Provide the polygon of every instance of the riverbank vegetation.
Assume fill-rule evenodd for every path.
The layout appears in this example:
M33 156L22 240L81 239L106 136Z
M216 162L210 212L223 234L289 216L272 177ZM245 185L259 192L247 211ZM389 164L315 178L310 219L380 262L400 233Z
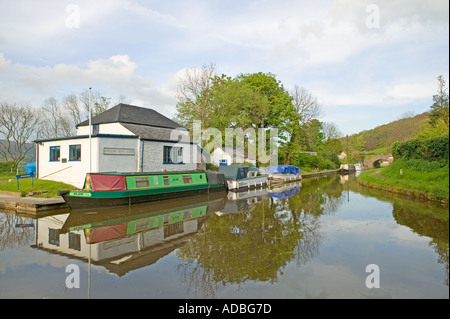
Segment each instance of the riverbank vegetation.
M391 144L391 148L394 158L394 162L390 165L382 169L372 170L363 173L357 178L360 182L368 186L381 188L396 192L403 192L418 197L425 197L429 199L449 203L449 111L448 94L442 77L438 77L439 85L438 94L434 95L429 118L421 130L416 133L417 138L402 142L397 141Z

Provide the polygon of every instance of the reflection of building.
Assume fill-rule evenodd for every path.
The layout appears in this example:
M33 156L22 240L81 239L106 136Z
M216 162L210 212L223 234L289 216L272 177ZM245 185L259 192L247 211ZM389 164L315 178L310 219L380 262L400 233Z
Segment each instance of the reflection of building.
M38 219L36 243L37 248L89 261L95 264L100 265L121 276L132 270L152 264L184 243L190 235L196 233L201 227L209 214L223 207L225 198L220 195L215 195L206 200L202 198L192 198L182 201L178 200L160 202L150 205L138 205L122 208L117 208L112 212L108 210L84 213L80 212L49 216Z

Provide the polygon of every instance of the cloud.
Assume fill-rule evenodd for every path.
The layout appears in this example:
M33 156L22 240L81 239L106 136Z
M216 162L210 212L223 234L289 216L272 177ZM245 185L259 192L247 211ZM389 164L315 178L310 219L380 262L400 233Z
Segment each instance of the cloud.
M139 105L151 107L169 116L173 114L176 101L170 89L166 89L166 85L157 83L153 80L136 74L137 64L126 55L117 55L104 59L88 61L76 65L64 64L57 64L53 66L45 66L39 67L11 62L0 52L0 88L5 94L2 99L22 103L30 103L39 107L45 98L52 97L60 98L71 93L78 93L90 87L99 90L106 96L116 98L119 94L123 94Z

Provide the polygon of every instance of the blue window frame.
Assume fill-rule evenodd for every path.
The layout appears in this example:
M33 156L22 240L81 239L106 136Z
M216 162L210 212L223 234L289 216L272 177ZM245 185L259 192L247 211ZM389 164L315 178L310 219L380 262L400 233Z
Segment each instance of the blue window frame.
M179 147L164 146L163 153L163 164L183 164L183 153L182 155L183 148Z
M81 145L79 144L77 145L70 145L69 148L69 161L81 161Z
M60 146L54 146L50 147L50 153L49 160L52 161L59 161L60 159Z

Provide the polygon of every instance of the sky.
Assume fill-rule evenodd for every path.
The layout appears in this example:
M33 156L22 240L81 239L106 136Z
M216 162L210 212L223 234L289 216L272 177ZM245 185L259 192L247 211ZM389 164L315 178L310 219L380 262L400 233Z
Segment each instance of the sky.
M78 94L90 87L115 100L121 95L126 96L132 104L152 108L170 118L176 114L177 84L187 70L214 63L219 73L233 77L239 74L261 72L274 74L287 91L297 86L304 88L317 97L322 109L320 121L335 123L343 135L352 134L394 121L406 114L419 114L429 110L433 96L437 91L437 76L443 75L448 87L449 69L449 0L318 0L314 1L294 0L174 0L166 1L104 0L100 1L28 0L0 1L0 102L30 104L39 108L48 97L60 99L71 93Z

